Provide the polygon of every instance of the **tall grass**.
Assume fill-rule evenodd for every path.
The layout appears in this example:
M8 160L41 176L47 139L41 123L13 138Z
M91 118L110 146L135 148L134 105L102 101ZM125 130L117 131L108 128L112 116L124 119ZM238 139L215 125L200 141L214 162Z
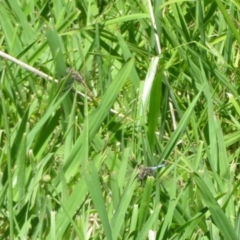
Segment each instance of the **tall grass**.
M164 1L136 0L98 1L94 0L68 1L0 1L1 82L0 87L0 170L1 174L0 197L0 239L207 239L239 239L239 171L238 162L240 133L239 72L239 47L240 39L239 28L240 20L238 3L233 1ZM149 166L157 165L165 160L170 164L154 176L148 178L142 184L136 180L140 165ZM84 78L84 82L76 79L76 73L65 71L70 66ZM21 61L17 63L7 59L3 52ZM39 70L47 75L42 75Z

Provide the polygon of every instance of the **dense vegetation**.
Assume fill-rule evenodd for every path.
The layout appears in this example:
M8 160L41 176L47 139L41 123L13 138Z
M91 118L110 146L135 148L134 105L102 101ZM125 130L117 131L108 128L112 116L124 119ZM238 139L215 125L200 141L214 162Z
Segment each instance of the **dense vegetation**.
M1 75L0 94L0 173L1 178L0 193L0 239L187 239L240 239L239 188L239 178L240 102L239 98L240 86L239 78L240 8L238 1L214 1L114 0L36 1L2 0L0 10ZM167 161L168 165L141 183L137 179L140 166L153 166ZM4 52L28 65L5 59ZM43 77L36 69L48 75Z

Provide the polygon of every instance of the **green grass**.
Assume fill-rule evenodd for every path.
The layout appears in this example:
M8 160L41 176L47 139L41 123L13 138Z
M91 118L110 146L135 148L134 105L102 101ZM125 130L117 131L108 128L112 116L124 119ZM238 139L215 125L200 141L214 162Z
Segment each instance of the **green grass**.
M127 0L107 1L103 0L59 1L1 1L0 16L0 100L0 239L7 239L152 239L239 239L240 234L239 195L239 161L240 119L239 80L240 6L237 2L207 1L144 1ZM139 165L152 166L163 162L165 159L169 164L154 176L147 178L143 184L137 181ZM85 85L75 81L66 72L67 66L77 70L85 78Z

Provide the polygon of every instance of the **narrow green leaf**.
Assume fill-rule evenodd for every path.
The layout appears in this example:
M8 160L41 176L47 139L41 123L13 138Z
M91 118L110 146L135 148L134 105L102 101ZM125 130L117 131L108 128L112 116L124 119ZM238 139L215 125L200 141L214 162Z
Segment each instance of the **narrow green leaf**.
M222 209L214 198L208 187L201 178L200 176L195 173L193 176L193 178L197 185L201 193L202 198L206 205L208 207L212 217L216 225L224 238L225 239L237 240L238 238L233 228L230 223L229 218L228 220Z
M48 29L46 33L47 38L55 64L56 74L57 79L60 79L66 75L66 66L63 53L63 46L61 42L60 38L57 33L56 30Z
M151 229L155 221L157 221L158 216L161 208L161 205L158 205L153 211L149 218L143 226L140 232L139 232L137 237L136 240L146 239L147 234L151 231L153 230Z
M120 229L124 227L124 220L131 200L133 195L136 183L136 172L133 172L124 192L121 198L118 206L114 213L114 214L111 220L112 234L114 240L117 240L119 237Z
M229 15L229 14L223 4L222 1L218 0L215 0L215 1L217 4L219 8L227 23L229 27L232 31L239 44L240 44L240 36L239 32L236 28L234 24Z
M161 103L162 95L161 97L162 89L162 71L160 71L156 76L154 80L151 92L150 99L149 107L148 120L148 137L149 143L153 150L155 138L155 133L157 129L157 124L158 126L160 115Z
M161 155L161 159L165 159L171 152L172 150L175 146L177 142L181 136L181 135L185 129L190 118L193 110L202 92L201 90L193 100L189 106L187 110L182 117L180 122L178 125L176 130L173 134L171 138L168 142Z
M106 206L102 195L101 186L99 179L97 170L93 162L88 162L90 163L85 165L87 166L84 166L85 171L84 172L84 178L89 191L93 201L95 207L101 220L106 236L108 240L115 239L114 237L113 239L113 234L109 221Z

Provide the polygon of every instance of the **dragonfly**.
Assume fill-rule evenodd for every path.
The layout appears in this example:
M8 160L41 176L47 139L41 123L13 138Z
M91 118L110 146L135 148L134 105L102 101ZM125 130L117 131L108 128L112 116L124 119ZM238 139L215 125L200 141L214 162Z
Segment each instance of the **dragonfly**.
M92 101L93 103L96 107L98 106L98 102L96 98L92 92L89 88L87 84L83 75L77 71L70 67L68 67L67 69L66 67L66 72L71 78L71 80L74 80L84 87L86 90L88 95Z
M142 182L141 183L149 176L153 176L154 174L157 170L162 168L166 166L168 164L166 163L162 163L164 164L160 164L156 166L148 167L142 167L139 172L137 178L138 176L138 181Z

